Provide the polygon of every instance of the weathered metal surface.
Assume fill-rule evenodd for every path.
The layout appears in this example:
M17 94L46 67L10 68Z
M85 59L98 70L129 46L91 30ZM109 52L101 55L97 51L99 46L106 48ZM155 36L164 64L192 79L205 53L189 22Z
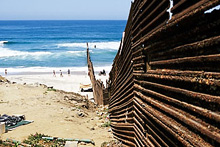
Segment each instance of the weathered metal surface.
M96 103L96 104L101 105L105 105L109 104L109 95L108 91L104 86L102 82L98 80L96 80L94 72L93 63L91 61L88 45L87 43L87 60L88 68L88 72L92 85L94 99Z
M220 44L220 15L219 11L215 11L205 14L205 11L219 4L220 0L196 0L192 1L186 0L174 0L174 4L172 9L173 15L170 21L168 11L170 0L164 0L160 1L156 0L135 0L132 4L125 32L124 40L115 58L110 75L110 101L109 110L112 123L113 133L116 139L120 140L125 146L210 146L220 146Z

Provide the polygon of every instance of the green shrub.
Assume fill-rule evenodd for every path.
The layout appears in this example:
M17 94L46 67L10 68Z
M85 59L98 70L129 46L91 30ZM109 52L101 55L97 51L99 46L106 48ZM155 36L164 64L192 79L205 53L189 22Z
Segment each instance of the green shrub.
M104 127L110 127L111 123L110 121L106 121L105 123L100 126Z
M56 89L52 88L48 88L47 91L56 91Z

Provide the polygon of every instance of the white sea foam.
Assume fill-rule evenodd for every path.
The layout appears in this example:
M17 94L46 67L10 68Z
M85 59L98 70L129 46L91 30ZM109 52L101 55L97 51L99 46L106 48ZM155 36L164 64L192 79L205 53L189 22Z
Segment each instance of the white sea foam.
M67 51L67 53L69 53L75 56L86 56L86 50L84 51Z
M9 42L8 41L0 41L0 44L4 44Z
M92 49L90 48L95 48L96 45L96 48L101 49L111 49L118 50L119 46L120 46L120 42L91 42L93 43L89 43L89 48ZM74 47L83 48L87 48L87 47L86 43L64 43L62 44L57 44L58 48L63 47Z
M8 41L0 41L0 46L2 46L3 47L5 43L8 43Z
M82 51L68 51L52 53L53 52L31 52L21 51L11 50L8 48L6 48L0 47L0 58L8 58L13 57L24 60L27 59L32 58L30 59L40 60L44 59L44 57L50 56L52 58L57 58L70 55L76 57L85 57L86 55L86 50ZM89 51L92 52L92 50Z
M21 51L11 50L7 48L4 48L0 47L0 53L1 51L0 58L10 57L21 56L35 56L48 55L53 53L50 52L25 52Z

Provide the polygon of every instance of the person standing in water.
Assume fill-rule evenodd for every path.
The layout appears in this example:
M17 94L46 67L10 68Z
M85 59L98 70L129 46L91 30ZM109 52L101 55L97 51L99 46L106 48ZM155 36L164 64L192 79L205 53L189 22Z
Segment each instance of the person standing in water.
M60 69L60 77L63 77L62 71Z
M53 76L56 77L56 74L54 69L53 72Z

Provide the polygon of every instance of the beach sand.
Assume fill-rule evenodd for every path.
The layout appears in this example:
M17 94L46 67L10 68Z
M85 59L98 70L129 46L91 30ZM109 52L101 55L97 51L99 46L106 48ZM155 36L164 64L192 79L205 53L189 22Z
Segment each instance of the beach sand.
M34 122L28 125L22 126L6 133L0 137L4 140L7 138L15 139L21 141L28 137L28 135L33 134L37 132L52 136L64 138L94 139L96 146L100 146L104 141L108 141L113 140L111 131L108 133L109 127L106 128L100 127L104 122L105 124L105 119L100 119L99 111L104 108L95 108L91 109L81 108L81 104L74 101L70 101L71 97L77 97L72 93L68 93L60 91L48 91L47 87L39 84L44 84L48 86L48 87L53 86L53 88L57 89L71 92L75 92L84 95L90 95L91 98L93 93L81 93L79 87L80 83L85 84L89 84L90 80L86 74L77 74L69 76L65 74L61 78L58 74L55 78L52 74L44 74L22 75L10 75L5 77L12 82L16 82L16 84L2 82L0 86L0 115L6 114L10 115L17 114L24 114L27 120L33 120ZM86 115L83 117L77 115L82 112ZM102 76L102 80L107 78ZM89 144L85 146L94 146Z
M87 73L82 71L81 72L77 71L79 72L72 73L70 76L66 73L63 73L63 77L62 78L58 72L56 75L56 77L54 77L52 73L40 73L42 74L36 73L29 73L14 75L9 75L5 76L9 81L14 82L21 84L27 83L25 84L35 85L44 84L48 86L49 87L53 87L54 89L63 90L69 92L73 92L78 93L85 96L88 95L89 99L92 99L93 97L93 96L92 92L81 92L80 85L81 84L86 85L91 84L90 78L89 77ZM108 74L105 76L100 76L97 74L96 73L96 78L102 80L105 86L106 80L107 78L108 80Z

